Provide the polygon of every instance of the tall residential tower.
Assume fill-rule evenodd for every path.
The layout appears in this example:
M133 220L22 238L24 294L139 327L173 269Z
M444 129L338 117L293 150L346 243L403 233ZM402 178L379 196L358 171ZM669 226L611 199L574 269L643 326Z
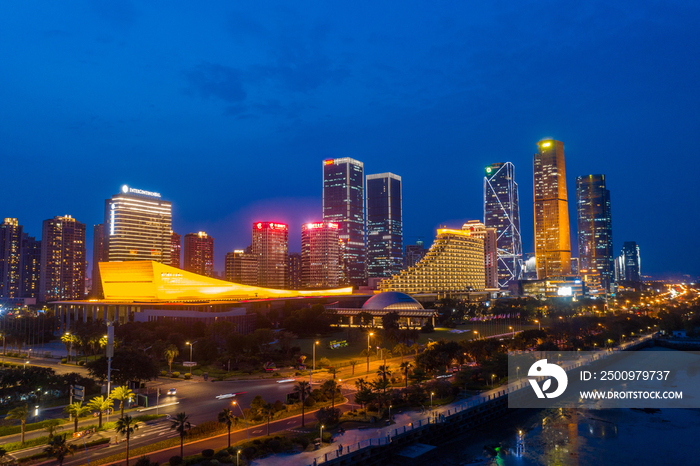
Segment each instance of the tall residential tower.
M362 162L349 158L328 159L323 162L323 221L337 223L339 227L339 237L343 241L344 253L343 263L345 279L355 286L365 285L366 281L365 258L365 215L364 192L364 171Z
M184 263L182 268L187 271L210 277L213 277L214 255L214 238L201 231L197 233L190 233L185 235L184 244Z
M533 157L534 212L535 240L535 252L537 264L537 275L539 279L569 275L571 271L571 259L570 234L564 151L564 142L549 139L545 139L538 142L538 151Z
M284 289L286 281L286 272L288 253L288 236L289 230L288 225L282 223L268 222L257 222L253 224L252 235L252 252L256 257L257 263L258 277L257 286L276 289Z
M39 300L44 302L62 299L83 299L85 295L86 255L86 225L67 215L62 217L58 216L43 222L41 249L41 268L39 288Z
M487 228L496 228L497 244L498 287L507 288L510 283L521 278L523 263L521 234L520 230L518 186L514 178L514 165L509 162L504 163L495 163L486 167L484 181L484 223Z
M401 177L391 173L367 175L366 182L367 196L367 274L369 278L378 277L388 277L401 273L403 262L402 195Z
M21 245L23 233L23 229L16 218L5 218L3 223L0 226L0 297L7 298L16 298L20 297L21 285Z

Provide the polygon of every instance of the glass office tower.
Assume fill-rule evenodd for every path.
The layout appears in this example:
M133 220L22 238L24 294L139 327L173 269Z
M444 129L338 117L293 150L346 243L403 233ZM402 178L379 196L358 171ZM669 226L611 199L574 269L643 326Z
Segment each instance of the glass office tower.
M339 238L343 241L344 252L343 263L345 280L355 286L360 286L366 284L365 256L365 214L364 191L364 171L362 162L349 158L323 160L323 222L339 223Z
M579 271L599 271L603 288L609 293L614 274L614 267L610 191L607 189L605 175L597 174L598 175L579 176L576 180L577 204L578 245L579 257Z
M522 269L522 245L519 216L518 186L514 179L514 165L509 162L504 163L495 163L486 167L484 181L484 223L487 228L496 228L497 242L497 254L498 284L499 288L507 288L510 282L521 279Z
M403 262L402 200L401 177L391 173L367 175L366 187L367 191L367 274L369 278L378 277L388 277L401 273Z

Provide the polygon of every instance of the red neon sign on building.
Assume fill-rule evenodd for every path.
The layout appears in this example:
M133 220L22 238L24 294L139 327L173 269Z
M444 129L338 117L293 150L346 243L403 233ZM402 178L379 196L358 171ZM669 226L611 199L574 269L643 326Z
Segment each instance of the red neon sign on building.
M258 222L254 224L254 226L257 230L262 230L265 228L267 228L271 230L287 230L288 226L285 224L273 222Z

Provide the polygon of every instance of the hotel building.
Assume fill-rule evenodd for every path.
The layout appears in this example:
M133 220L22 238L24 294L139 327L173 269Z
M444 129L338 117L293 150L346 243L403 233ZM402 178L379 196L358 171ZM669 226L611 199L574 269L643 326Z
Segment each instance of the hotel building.
M39 300L43 302L62 299L83 299L85 294L86 258L85 238L86 234L86 226L68 215L62 217L58 216L43 222L41 249L41 268L39 288Z
M315 222L302 225L301 240L301 283L304 288L332 288L339 286L339 274L340 270L339 261L339 224L330 222Z
M184 246L184 262L183 269L195 273L211 277L213 276L214 250L214 238L201 231L197 233L190 233L185 235Z
M289 230L287 224L272 222L257 222L253 224L252 235L252 253L256 256L258 271L258 275L257 286L275 289L284 289L286 281L286 267L288 252L288 236Z

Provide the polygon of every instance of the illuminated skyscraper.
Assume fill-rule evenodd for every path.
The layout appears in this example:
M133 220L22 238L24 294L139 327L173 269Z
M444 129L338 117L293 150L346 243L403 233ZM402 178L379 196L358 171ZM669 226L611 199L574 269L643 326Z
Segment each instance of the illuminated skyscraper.
M406 269L415 265L421 260L427 251L424 247L424 243L422 239L419 239L415 245L405 245L404 261L403 268Z
M170 265L174 267L181 268L181 235L171 231L170 254L171 256L170 261L171 259Z
M328 159L323 162L323 222L339 223L339 236L343 241L345 249L344 261L344 274L349 283L355 286L364 285L366 281L365 258L365 216L364 193L364 174L362 162L349 158Z
M252 251L255 255L257 259L258 273L258 282L257 286L276 289L284 289L286 278L286 267L288 252L288 225L280 223L270 222L257 222L253 224L252 235Z
M484 224L477 220L471 220L463 225L462 230L470 232L472 237L482 239L484 247L485 288L489 289L498 288L498 274L496 254L497 248L497 233L495 228L487 228Z
M85 294L86 258L86 248L85 244L86 230L85 224L79 222L67 215L62 217L58 216L43 222L41 251L41 267L39 291L39 300L45 302L63 299L83 299Z
M605 290L610 291L610 285L614 277L614 266L610 191L607 189L605 175L578 176L576 180L577 198L577 211L579 270L598 271Z
M403 260L402 197L401 177L391 173L367 175L366 183L367 197L367 272L368 278L379 277L387 277L397 274L402 270Z
M564 152L564 144L559 141L546 139L538 142L538 152L533 157L533 168L535 235L535 249L538 279L569 275L571 271L570 257L571 259L570 234Z
M23 231L16 218L5 218L4 223L0 225L0 297L9 298L16 298L20 297L21 283L21 244Z
M497 251L498 287L507 288L510 282L521 278L522 272L522 244L520 228L518 186L514 178L514 165L509 162L504 163L495 163L486 167L484 181L484 223L487 228L496 228L497 244Z
M339 285L339 228L338 223L322 222L302 224L301 243L301 282L303 288L331 288Z
M93 240L92 263L92 285L90 297L99 299L103 298L103 292L99 269L99 262L103 262L107 261L107 254L106 249L104 224L98 224L93 226Z
M106 254L105 261L151 260L169 265L171 261L170 257L172 222L171 203L161 199L161 194L123 185L120 192L105 201L105 246Z
M235 250L226 254L225 259L225 280L244 285L257 286L258 274L257 258L254 254L246 252L245 250Z
M197 233L190 233L185 235L184 244L184 260L183 269L191 272L210 277L213 277L214 249L214 238L201 231Z
M22 285L20 295L23 298L39 298L39 291L41 267L41 241L37 241L34 237L30 237L27 233L23 233L22 237L21 256L21 277Z

